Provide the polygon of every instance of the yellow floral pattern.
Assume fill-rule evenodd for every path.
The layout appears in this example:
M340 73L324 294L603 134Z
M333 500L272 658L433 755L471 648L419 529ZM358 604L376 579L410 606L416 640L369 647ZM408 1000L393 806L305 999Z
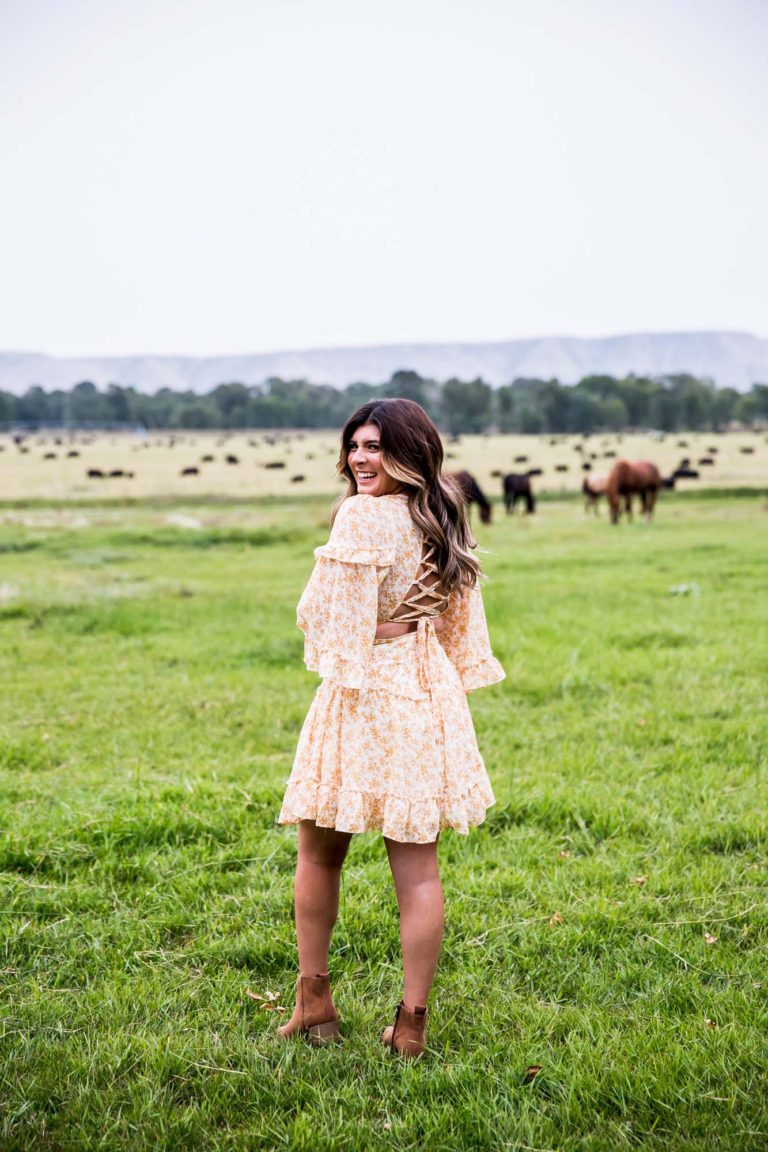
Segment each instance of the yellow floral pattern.
M356 833L379 828L386 837L403 842L430 843L447 826L465 834L470 826L482 823L494 797L478 747L465 692L503 680L505 673L491 651L480 588L452 595L438 639L432 620L421 620L416 631L391 640L375 641L376 624L389 619L411 587L421 559L423 535L409 514L407 497L397 494L379 497L354 495L341 504L328 544L315 551L316 565L298 606L297 621L305 636L305 664L323 678L303 726L279 819L282 824L312 818L318 825Z

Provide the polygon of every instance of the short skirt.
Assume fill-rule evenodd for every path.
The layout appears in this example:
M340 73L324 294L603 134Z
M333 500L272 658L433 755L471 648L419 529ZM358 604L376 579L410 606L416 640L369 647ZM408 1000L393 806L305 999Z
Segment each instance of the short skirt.
M480 753L462 681L441 646L431 621L421 621L417 631L392 639L375 642L363 685L358 689L345 688L330 678L321 682L303 726L278 823L291 824L308 818L320 826L353 833L376 829L397 842L430 843L448 826L461 833L482 822L495 797Z

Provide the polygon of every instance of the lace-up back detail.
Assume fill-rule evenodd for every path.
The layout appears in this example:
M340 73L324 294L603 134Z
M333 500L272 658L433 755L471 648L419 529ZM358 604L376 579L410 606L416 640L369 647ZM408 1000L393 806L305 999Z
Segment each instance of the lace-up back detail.
M421 561L413 583L401 603L389 617L390 621L407 622L417 622L423 618L434 618L443 614L448 606L449 599L442 587L439 571L435 559L437 546L425 539L423 543Z

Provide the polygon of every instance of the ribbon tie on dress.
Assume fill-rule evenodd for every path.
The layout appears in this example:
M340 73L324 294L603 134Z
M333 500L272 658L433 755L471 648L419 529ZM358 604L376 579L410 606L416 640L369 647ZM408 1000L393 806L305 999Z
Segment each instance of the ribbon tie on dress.
M431 656L430 652L431 640L436 633L432 618L423 617L418 621L416 633L417 638L416 653L417 667L420 687L425 691L431 694L432 688L432 671L430 665Z

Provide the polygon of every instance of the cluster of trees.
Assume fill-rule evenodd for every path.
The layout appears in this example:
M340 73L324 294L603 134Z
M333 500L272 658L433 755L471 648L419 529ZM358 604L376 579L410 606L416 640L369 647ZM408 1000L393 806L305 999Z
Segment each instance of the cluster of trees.
M735 421L749 427L768 421L768 384L755 384L747 394L688 375L658 377L592 375L569 387L553 380L519 379L495 389L480 379L465 381L454 378L440 384L411 371L399 371L385 384L354 383L343 389L273 378L261 385L221 384L205 395L163 389L152 395L111 383L104 391L87 381L68 391L47 391L36 385L19 397L0 391L0 427L57 425L78 427L141 426L149 429L268 428L338 428L356 407L371 399L402 395L420 403L444 431L454 434L489 431L533 433L588 433L648 427L665 431L722 429Z

